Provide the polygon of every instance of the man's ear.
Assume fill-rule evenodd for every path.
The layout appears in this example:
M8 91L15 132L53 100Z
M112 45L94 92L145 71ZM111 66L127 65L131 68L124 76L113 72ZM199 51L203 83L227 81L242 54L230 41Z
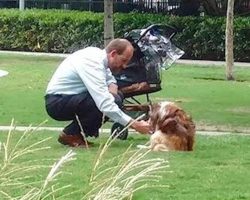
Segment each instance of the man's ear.
M115 57L113 56L117 55L117 51L115 49L113 50L109 53L111 57Z

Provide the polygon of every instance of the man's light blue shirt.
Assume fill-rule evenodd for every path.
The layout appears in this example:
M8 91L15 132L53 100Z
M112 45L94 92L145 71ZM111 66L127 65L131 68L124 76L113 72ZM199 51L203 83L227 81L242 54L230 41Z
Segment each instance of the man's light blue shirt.
M78 94L83 92L88 91L94 100L98 108L103 114L107 116L114 121L124 125L128 124L131 119L131 117L124 113L117 105L114 101L113 95L109 92L108 87L111 83L117 83L111 72L108 66L108 62L107 55L106 51L95 47L87 47L87 48L77 51L66 58L59 66L52 77L47 87L46 94L64 94L69 95Z

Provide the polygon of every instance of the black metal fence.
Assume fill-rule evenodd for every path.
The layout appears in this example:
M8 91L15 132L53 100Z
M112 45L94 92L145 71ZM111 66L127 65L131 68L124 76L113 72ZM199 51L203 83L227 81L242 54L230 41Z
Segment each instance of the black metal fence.
M100 0L45 0L25 0L25 8L33 8L54 9L52 8L59 9L82 10L86 11L103 12L104 6L104 2ZM165 0L161 1L149 0L141 1L143 0L134 0L130 1L128 0L122 1L114 1L114 12L129 12L133 11L146 12L153 12L157 13L162 12L167 12L180 6L180 0ZM19 0L0 0L0 8L19 8Z
M192 15L198 15L204 10L203 5L201 0L114 0L114 12L120 12L127 13L133 11L151 13L159 13L168 14L185 15L183 16ZM104 5L104 1L98 0L25 0L25 8L30 8L53 9L62 9L77 10L99 12L103 12ZM237 14L250 14L250 0L244 0L239 3L236 8ZM0 0L0 8L19 8L19 0ZM224 10L222 13L225 13L225 6L223 6L221 0L215 0L214 2L216 3L215 7L220 10Z

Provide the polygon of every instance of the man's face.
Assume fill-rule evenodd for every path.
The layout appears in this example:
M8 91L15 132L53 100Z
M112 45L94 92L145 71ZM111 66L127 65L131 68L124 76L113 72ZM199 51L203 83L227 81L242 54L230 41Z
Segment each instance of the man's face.
M111 71L115 74L121 71L121 70L126 68L129 62L133 55L133 49L129 48L127 48L122 54L118 54L116 50L112 50L114 51L110 52L109 61L109 66Z

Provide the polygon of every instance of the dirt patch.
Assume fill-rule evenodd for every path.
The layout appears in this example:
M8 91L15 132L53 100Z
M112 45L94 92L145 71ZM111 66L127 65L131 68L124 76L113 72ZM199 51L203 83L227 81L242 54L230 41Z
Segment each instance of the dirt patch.
M183 99L185 98L181 99L175 99L167 98L169 99L159 97L155 97L154 100L154 102L171 101L176 103L191 102L193 101L189 99Z
M239 133L250 134L250 127L240 127L224 126L218 125L214 126L214 125L196 124L196 130L199 131L205 131L218 132L222 132Z
M218 78L206 77L194 77L193 79L205 80L218 81L229 81L227 80L222 78ZM239 82L247 82L247 80L239 79L235 80L232 81Z
M226 110L234 113L247 113L248 114L249 113L250 115L250 107L240 107L236 108Z

